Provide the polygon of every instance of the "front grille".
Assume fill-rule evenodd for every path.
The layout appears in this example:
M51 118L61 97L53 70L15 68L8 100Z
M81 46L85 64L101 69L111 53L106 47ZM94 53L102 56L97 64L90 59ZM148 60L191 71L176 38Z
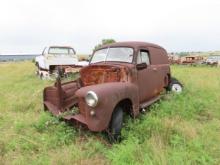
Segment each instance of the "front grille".
M86 102L85 104L84 98L79 98L79 104L78 102L79 108L80 113L84 116L86 116L86 111L85 106L86 108Z

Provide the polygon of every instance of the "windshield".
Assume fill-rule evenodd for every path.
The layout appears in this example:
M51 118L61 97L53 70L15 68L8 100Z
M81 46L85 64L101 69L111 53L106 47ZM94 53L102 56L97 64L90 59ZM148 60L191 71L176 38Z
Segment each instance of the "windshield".
M93 56L90 63L95 63L105 61L109 61L124 62L131 63L133 58L133 50L132 48L124 47L117 47L113 48L107 48L96 51Z
M64 48L60 47L51 47L49 50L49 54L75 54L74 50L72 48L68 48L62 47Z

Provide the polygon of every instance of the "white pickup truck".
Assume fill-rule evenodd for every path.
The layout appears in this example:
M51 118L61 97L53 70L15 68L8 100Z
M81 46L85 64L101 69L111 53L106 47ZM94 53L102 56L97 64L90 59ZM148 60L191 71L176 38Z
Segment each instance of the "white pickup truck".
M209 65L217 65L218 66L220 62L220 55L213 55L209 56L206 60L205 63Z
M78 61L78 59L75 51L72 47L66 46L49 46L51 47L47 47L43 50L42 55L36 57L35 59L35 63L37 67L37 74L42 78L51 77L49 76L53 74L56 76L57 74L66 75L69 73L74 72L76 72L84 66L87 66L89 62L85 61Z

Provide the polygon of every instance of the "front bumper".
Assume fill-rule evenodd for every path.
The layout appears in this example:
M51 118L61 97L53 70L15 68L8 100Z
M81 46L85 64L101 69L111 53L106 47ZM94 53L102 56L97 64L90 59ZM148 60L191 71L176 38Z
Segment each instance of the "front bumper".
M49 110L49 112L50 112L55 116L60 117L65 120L74 122L82 124L87 127L88 127L88 124L85 117L82 114L78 113L80 114L63 115L62 111L61 113L58 108L52 104L48 102L44 102L44 106L48 108L45 108Z

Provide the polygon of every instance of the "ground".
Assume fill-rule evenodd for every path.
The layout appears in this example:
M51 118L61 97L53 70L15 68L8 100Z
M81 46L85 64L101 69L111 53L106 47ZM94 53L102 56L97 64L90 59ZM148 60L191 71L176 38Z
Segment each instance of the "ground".
M42 91L44 87L54 83L51 81L43 81L36 77L34 64L30 62L18 62L14 63L1 63L0 68L0 164L51 164L55 165L64 164L147 164L220 164L220 68L208 67L172 66L173 75L179 79L184 85L184 93L175 95L173 94L168 94L160 101L150 107L146 113L142 114L135 120L127 117L124 125L123 134L123 141L119 144L110 145L107 141L105 133L92 133L87 130L83 130L63 122L47 113L43 111L42 100Z

